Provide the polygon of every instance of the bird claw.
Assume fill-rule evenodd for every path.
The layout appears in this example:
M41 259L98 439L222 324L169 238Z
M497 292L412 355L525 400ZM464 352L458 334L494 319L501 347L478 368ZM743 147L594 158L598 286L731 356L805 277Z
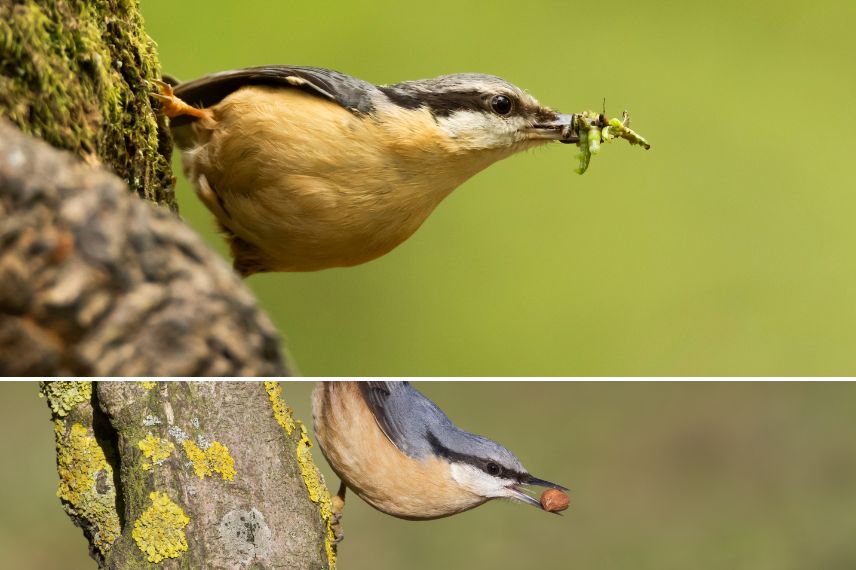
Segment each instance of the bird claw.
M331 523L331 530L333 534L333 539L332 544L337 545L343 541L345 536L344 530L341 521L342 517L341 514L334 514Z
M172 85L163 81L155 79L146 80L152 90L147 94L152 98L159 102L161 110L165 116L172 118L184 115L189 115L198 118L206 118L210 114L204 109L200 109L192 106L175 96Z
M340 483L339 493L331 498L331 509L332 519L330 527L334 535L333 544L338 545L344 538L344 531L341 522L343 515L343 511L345 503L345 497L347 488L344 483Z
M175 97L173 89L171 85L160 80L152 79L147 79L146 82L150 90L149 92L149 96L157 100L163 104L167 104L173 101Z

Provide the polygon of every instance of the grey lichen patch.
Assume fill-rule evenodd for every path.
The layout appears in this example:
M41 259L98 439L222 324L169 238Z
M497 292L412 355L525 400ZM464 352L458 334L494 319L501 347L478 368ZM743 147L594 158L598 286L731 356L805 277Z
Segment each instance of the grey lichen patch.
M143 425L149 427L156 425L160 425L162 423L161 419L156 416L150 414L145 417L143 421Z
M243 566L248 564L257 558L265 558L270 554L271 531L266 522L262 513L253 507L250 511L234 510L227 512L222 518L219 525L219 535L225 550L236 564Z
M172 175L168 160L172 145L165 133L163 118L155 114L148 99L146 80L158 78L160 74L154 43L145 33L137 2L133 0L101 0L90 2L71 0L23 0L0 3L0 117L6 117L23 130L91 161L105 163L143 197L175 208Z
M203 434L199 434L196 440L198 447L202 449L203 451L209 449L211 446L211 441L208 437Z
M183 430L177 426L170 426L168 429L168 434L174 438L180 444L189 439L190 436Z

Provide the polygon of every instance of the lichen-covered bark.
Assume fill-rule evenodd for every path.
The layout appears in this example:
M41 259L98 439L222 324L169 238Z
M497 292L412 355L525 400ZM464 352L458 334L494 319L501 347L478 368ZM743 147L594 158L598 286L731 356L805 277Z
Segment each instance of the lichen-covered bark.
M0 0L0 375L189 375L285 375L277 332L233 271L169 210L177 211L169 162L171 146L163 120L151 110L146 81L160 76L154 44L145 34L136 0ZM255 383L102 383L57 381L42 385L54 420L59 481L57 494L72 521L82 528L100 568L120 570L143 568L264 568L319 569L335 567L329 494L312 462L305 428L293 419L274 387Z
M24 134L0 118L0 375L138 376L143 375L200 376L282 375L286 373L277 332L235 272L174 214L134 197L115 176L84 164Z
M24 131L92 162L101 162L123 179L131 190L148 200L177 210L173 189L174 182L169 163L171 144L165 134L164 119L153 112L147 93L146 80L160 77L159 65L154 44L146 34L136 0L0 0L0 117L6 117Z
M334 569L329 495L309 453L305 427L291 416L275 383L248 382L203 383L183 382L97 382L46 382L42 389L54 414L60 475L59 492L64 508L89 539L92 554L102 568L125 570L142 568L187 569Z

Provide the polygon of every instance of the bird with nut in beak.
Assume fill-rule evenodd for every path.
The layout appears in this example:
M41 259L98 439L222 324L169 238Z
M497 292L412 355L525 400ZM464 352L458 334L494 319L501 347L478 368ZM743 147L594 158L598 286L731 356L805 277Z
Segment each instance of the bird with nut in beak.
M531 505L549 512L556 512L567 507L566 487L532 476L513 453L495 441L466 431L456 426L438 406L405 381L370 381L366 382L319 382L313 393L313 421L319 447L342 483L333 505L338 523L348 487L376 509L396 517L412 520L426 520L450 516L479 506L493 499L509 499ZM554 508L526 493L527 486L544 487L566 499L560 508Z
M492 164L515 153L551 142L575 143L581 140L574 127L574 115L564 115L546 107L520 88L494 75L463 73L380 86L331 70L313 67L266 66L215 73L187 83L158 83L159 92L153 94L170 120L170 128L181 151L184 167L199 197L215 216L230 245L236 270L245 276L263 271L309 271L360 264L386 254L413 234L443 199L466 180Z

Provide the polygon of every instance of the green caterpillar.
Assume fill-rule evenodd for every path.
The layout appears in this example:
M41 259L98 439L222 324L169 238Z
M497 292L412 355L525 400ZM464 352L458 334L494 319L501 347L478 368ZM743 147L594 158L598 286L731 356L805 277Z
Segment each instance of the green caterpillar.
M579 174L584 174L588 168L592 156L600 151L601 142L608 142L616 138L622 138L628 141L632 145L639 145L648 150L651 146L645 138L629 128L629 113L625 110L620 121L616 118L608 119L602 114L591 111L586 111L575 116L574 123L574 129L579 135L578 145L580 152L578 156L580 166L575 170Z

